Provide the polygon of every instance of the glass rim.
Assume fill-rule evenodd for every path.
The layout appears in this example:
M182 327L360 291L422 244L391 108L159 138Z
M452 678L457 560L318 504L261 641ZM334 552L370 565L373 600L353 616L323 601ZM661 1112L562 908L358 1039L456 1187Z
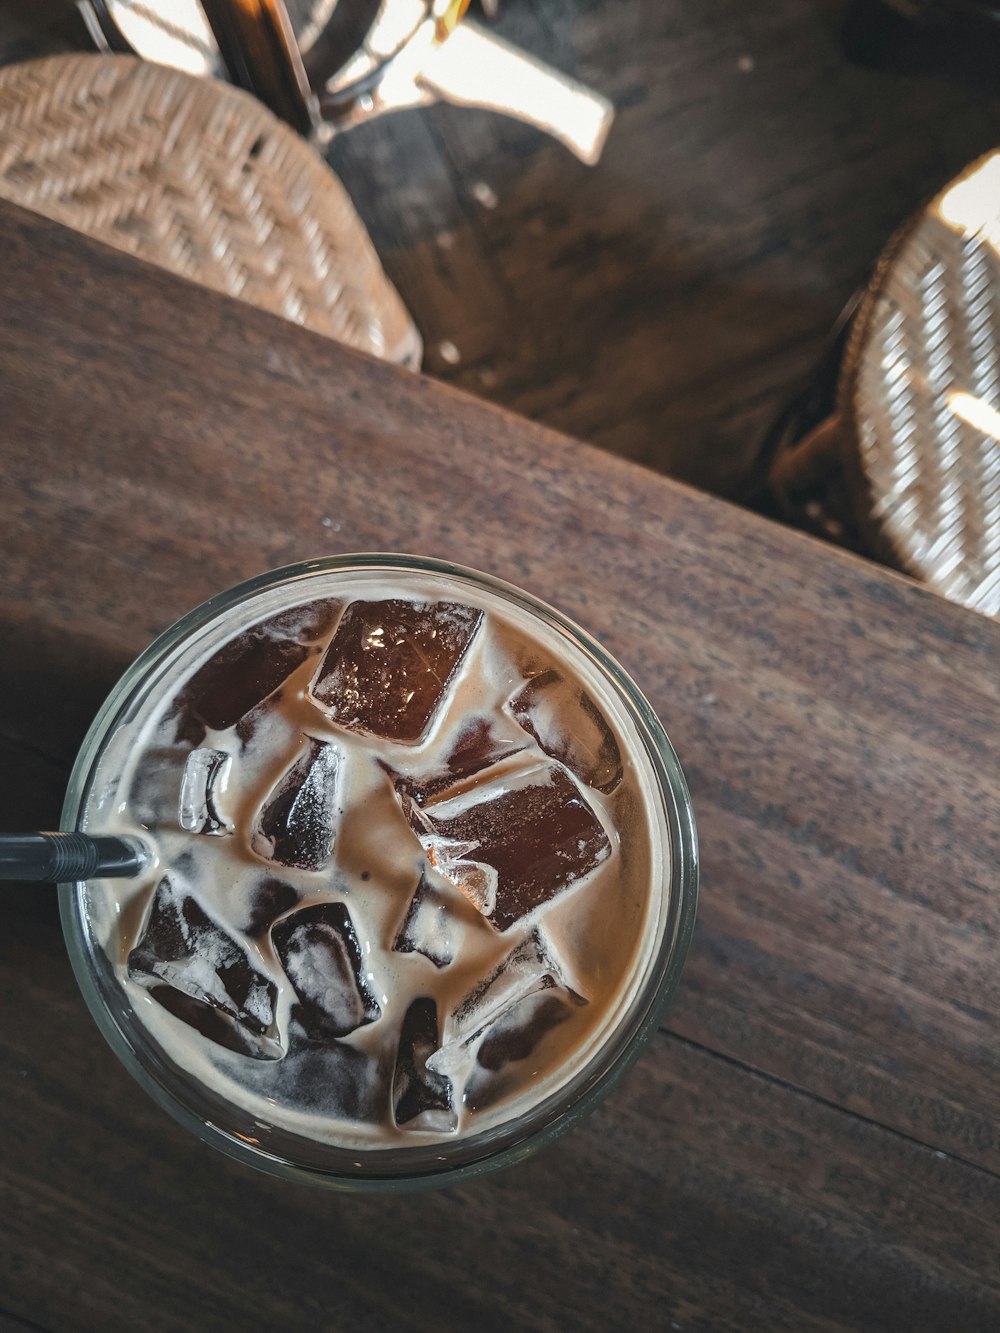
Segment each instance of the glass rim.
M592 635L563 612L506 580L450 561L395 553L349 553L303 561L268 571L211 596L176 620L131 663L109 694L86 734L70 776L60 824L65 831L77 829L99 761L120 717L196 631L205 629L260 593L330 573L388 571L436 574L478 587L518 606L569 636L610 680L629 714L655 774L669 835L666 918L640 990L631 1006L578 1073L520 1117L448 1144L424 1144L424 1156L439 1158L450 1147L452 1156L483 1146L469 1159L407 1171L398 1159L418 1156L416 1148L340 1150L343 1156L367 1158L370 1169L341 1172L298 1163L247 1142L198 1113L160 1080L132 1045L102 994L91 958L96 942L86 927L83 881L58 886L63 931L73 970L87 1006L113 1051L145 1091L169 1114L204 1141L237 1160L279 1177L348 1191L387 1192L455 1184L512 1163L550 1142L589 1112L632 1065L656 1029L678 985L693 933L698 897L698 843L691 798L678 757L660 721L632 678Z

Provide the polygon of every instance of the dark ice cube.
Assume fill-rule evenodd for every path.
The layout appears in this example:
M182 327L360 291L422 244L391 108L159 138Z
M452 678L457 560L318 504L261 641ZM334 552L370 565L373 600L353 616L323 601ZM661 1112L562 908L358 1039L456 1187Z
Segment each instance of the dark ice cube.
M249 936L264 935L279 917L299 903L300 897L298 890L286 882L272 877L265 877L253 886L248 896L246 921L242 928Z
M346 1035L380 1017L381 1011L365 977L361 950L351 918L345 906L339 903L320 903L305 907L282 918L272 929L271 937L280 960L295 993L297 1002L292 1006L292 1018L307 1038L319 1042Z
M565 679L553 668L532 678L511 701L510 707L516 719L550 757L563 764L583 782L605 794L610 794L621 782L623 771L619 745L606 719L588 694L578 685Z
M127 959L130 978L142 983L159 1003L218 1044L256 1059L277 1059L284 1053L274 1034L275 985L255 968L245 951L229 933L211 919L196 902L184 877L175 870L168 872L158 884L142 935Z
M231 765L231 756L224 751L198 748L190 752L184 768L179 799L179 825L187 831L205 835L225 835L233 832L234 824L219 811L219 799L225 792Z
M364 1123L376 1123L383 1118L388 1100L387 1072L378 1058L341 1041L327 1040L320 1044L293 1037L287 1058L271 1068L278 1077L268 1081L273 1087L272 1096L283 1105L326 1117Z
M417 603L396 599L353 602L347 607L311 687L312 696L331 718L346 728L407 744L418 743L431 723L480 624L484 613L471 607L447 602Z
M518 1090L525 1076L516 1069L517 1062L533 1056L550 1032L568 1019L572 1012L572 1002L559 990L547 989L525 998L486 1032L478 1047L475 1063L468 1072L463 1088L463 1104L471 1113L487 1110Z
M336 835L342 754L336 745L307 736L305 749L280 779L270 794L259 815L252 839L253 850L261 857L285 866L309 870L321 870L329 863Z
M333 1119L373 1125L381 1123L388 1110L392 1054L382 1058L338 1040L329 1039L319 1044L310 1040L294 1027L289 1038L287 1053L281 1061L250 1066L221 1052L215 1062L254 1093L285 1109Z
M417 952L428 958L436 967L441 968L452 962L454 955L453 933L451 911L444 893L433 886L426 875L422 875L408 907L406 916L393 944L393 951L406 953Z
M432 1071L448 1074L469 1066L474 1052L486 1045L487 1057L479 1062L489 1068L506 1058L522 1058L512 1052L519 1050L529 1053L551 1027L552 1010L542 1019L536 996L552 997L569 1013L569 1006L586 1005L587 999L575 989L551 943L538 929L508 953L491 973L472 989L447 1019L441 1049L429 1057ZM542 1030L543 1021L549 1025Z
M611 854L611 845L601 823L570 776L560 766L543 763L438 805L422 809L408 793L404 782L395 784L402 807L431 864L459 887L490 922L501 932L585 877Z
M416 777L405 776L388 769L399 792L408 794L420 807L447 799L490 777L489 768L523 751L525 745L510 737L501 735L494 720L482 717L473 719L462 727L439 769Z
M175 701L176 739L198 746L204 738L207 729L223 730L232 726L282 684L310 655L318 654L343 605L338 600L320 600L273 615L228 642L194 673Z
M518 1071L516 1066L504 1066L503 1070L495 1071L484 1069L476 1062L468 1072L463 1086L462 1103L467 1113L478 1114L491 1109L508 1097L517 1093L519 1085Z
M451 1132L457 1127L451 1079L427 1067L427 1061L438 1049L438 1024L436 1003L432 998L422 997L413 1001L404 1017L393 1079L393 1110L396 1124L418 1130Z
M570 1017L572 1001L562 991L545 988L537 993L524 998L489 1028L477 1051L477 1063L486 1070L498 1071L510 1063L524 1059L531 1055L547 1034Z

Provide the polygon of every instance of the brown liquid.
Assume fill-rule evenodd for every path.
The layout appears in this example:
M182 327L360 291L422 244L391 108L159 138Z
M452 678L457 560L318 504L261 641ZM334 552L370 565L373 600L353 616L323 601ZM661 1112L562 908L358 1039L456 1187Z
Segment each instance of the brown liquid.
M170 699L147 718L137 751L104 786L117 793L114 810L91 803L88 828L145 829L159 848L158 872L138 886L109 882L92 890L93 923L146 1025L171 1057L236 1103L298 1133L348 1146L380 1147L473 1133L519 1113L566 1081L611 1031L639 982L655 937L662 877L647 792L649 781L621 710L594 672L487 598L469 606L447 590L385 576L386 582L320 589L334 594L264 617L185 669Z

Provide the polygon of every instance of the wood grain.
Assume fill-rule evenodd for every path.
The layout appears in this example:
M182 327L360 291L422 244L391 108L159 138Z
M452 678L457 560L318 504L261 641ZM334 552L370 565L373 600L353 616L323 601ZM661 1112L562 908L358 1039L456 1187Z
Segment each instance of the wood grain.
M0 1039L8 1162L2 1186L5 1243L0 1255L0 1302L46 1327L68 1330L228 1330L250 1326L294 1330L364 1326L375 1332L438 1327L537 1330L645 1328L704 1330L884 1328L988 1330L1000 1314L1000 1181L663 1034L623 1084L586 1124L527 1164L471 1186L393 1199L334 1196L278 1182L238 1167L173 1125L140 1091L104 1045L81 1005L68 965L47 930L27 925L0 943L0 1004L33 1014L31 1026L5 1024ZM40 1064L36 1042L46 1030L58 1041L59 1058Z
M704 850L699 931L677 1003L641 1064L591 1123L530 1164L474 1187L395 1203L331 1199L250 1176L195 1145L148 1102L104 1049L74 990L49 901L13 895L2 955L6 1168L0 1308L48 1328L177 1327L195 1291L204 1328L231 1328L264 1311L264 1325L289 1328L364 1321L374 1329L474 1324L553 1328L997 1327L1000 1220L998 890L1000 627L898 578L655 475L130 261L29 214L1 207L0 370L4 484L0 499L0 794L18 814L55 812L61 779L99 700L131 657L184 609L218 589L273 565L326 552L389 548L453 558L512 579L578 617L628 666L664 720L690 775Z

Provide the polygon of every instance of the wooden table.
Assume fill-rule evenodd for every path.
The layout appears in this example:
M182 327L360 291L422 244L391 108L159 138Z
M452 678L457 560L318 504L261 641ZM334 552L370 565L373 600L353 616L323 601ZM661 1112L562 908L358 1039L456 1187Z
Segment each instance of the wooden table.
M867 1328L968 1330L1000 1328L1000 897L997 868L1000 628L903 580L650 473L130 261L32 215L0 206L0 533L0 794L6 827L53 825L74 751L97 705L127 661L189 605L257 571L314 554L392 548L452 558L512 579L578 617L629 667L664 720L690 775L703 846L703 900L694 948L675 1007L634 1070L586 1124L528 1163L466 1187L394 1199L341 1197L277 1182L234 1165L181 1130L139 1090L105 1046L76 991L58 927L53 890L7 887L1 940L0 1326L4 1329L742 1329Z

